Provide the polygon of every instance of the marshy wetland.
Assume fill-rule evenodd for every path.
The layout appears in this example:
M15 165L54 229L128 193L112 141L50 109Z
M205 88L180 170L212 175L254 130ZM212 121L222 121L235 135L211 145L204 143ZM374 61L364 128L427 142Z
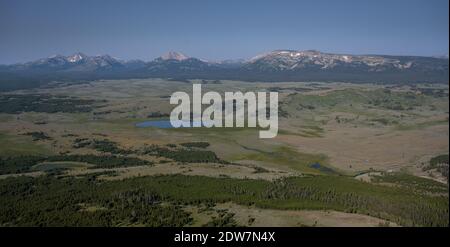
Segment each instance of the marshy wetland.
M157 79L99 81L58 87L16 91L0 94L0 225L13 226L302 226L448 226L449 206L448 192L449 112L448 85L388 85L337 83L267 83L232 81L223 81L201 85L206 90L223 91L279 91L279 133L275 139L259 139L257 128L170 128L168 118L173 106L169 104L169 96L176 91L191 91L193 83L203 83L199 80L182 81Z

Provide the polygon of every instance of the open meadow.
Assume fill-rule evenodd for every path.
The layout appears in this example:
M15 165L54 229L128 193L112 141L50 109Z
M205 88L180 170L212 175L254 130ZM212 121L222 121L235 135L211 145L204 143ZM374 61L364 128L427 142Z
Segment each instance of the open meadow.
M186 226L448 226L449 207L448 189L449 117L448 84L398 85L288 82L272 83L217 80L128 79L91 81L80 84L55 85L0 94L0 226L33 225ZM275 139L259 139L257 128L164 128L135 126L148 121L166 121L174 105L169 104L170 95L176 91L191 92L193 83L202 83L202 91L279 91L279 133Z

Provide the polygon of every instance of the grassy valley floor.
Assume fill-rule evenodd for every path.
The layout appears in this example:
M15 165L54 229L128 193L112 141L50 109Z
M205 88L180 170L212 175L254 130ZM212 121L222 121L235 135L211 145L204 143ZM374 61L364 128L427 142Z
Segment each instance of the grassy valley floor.
M234 81L219 81L201 86L204 91L278 91L280 102L280 129L278 137L268 140L258 139L258 129L248 128L175 129L141 128L134 126L143 121L166 119L172 108L168 97L175 91L192 91L192 83L203 83L199 80L184 82L160 79L100 81L59 87L0 93L0 224L4 226L272 226L448 226L448 111L448 85L419 85L415 86L338 83L253 83Z

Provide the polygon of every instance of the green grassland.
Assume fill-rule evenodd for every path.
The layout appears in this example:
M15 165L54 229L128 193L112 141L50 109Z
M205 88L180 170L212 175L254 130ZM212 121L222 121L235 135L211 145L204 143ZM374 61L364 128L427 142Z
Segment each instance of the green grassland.
M24 136L17 136L6 134L0 132L0 156L6 156L29 155L37 155L41 154L43 155L52 153L49 149L41 145L35 143L31 141L31 138Z
M427 119L432 111L435 114L443 114L448 113L448 106L440 103L448 99L448 95L437 97L410 92L394 91L387 89L365 90L349 88L351 89L336 90L322 95L304 94L294 93L285 98L280 105L283 110L287 112L292 112L291 117L296 117L320 124L320 121L315 121L316 117L322 115L326 116L333 112L349 113L350 117L345 118L345 114L340 120L338 115L335 119L327 117L325 121L336 120L339 122L361 125L387 125L396 126L400 129L405 129L417 127L448 123L448 118L430 121Z
M172 108L167 98L174 91L192 91L192 83L158 79L146 80L120 80L92 82L90 86L77 85L33 90L32 97L8 95L1 95L0 100L14 102L15 108L3 107L0 114L0 226L191 226L194 222L189 207L201 208L227 202L264 209L293 210L333 210L350 213L368 215L406 226L448 226L448 188L446 184L405 172L416 165L415 160L400 165L401 170L374 176L370 182L360 182L352 176L367 170L349 170L333 162L329 150L335 150L335 145L319 143L315 149L308 146L310 140L323 140L333 134L344 137L349 129L377 130L372 134L360 138L371 140L384 134L423 133L439 137L448 134L448 88L434 88L430 86L411 88L401 88L373 85L293 83L268 83L225 81L218 83L204 83L202 90L229 91L250 91L275 90L280 92L280 124L279 137L268 140L258 139L258 128L185 128L175 129L137 128L135 124L147 120L165 118ZM186 175L163 175L139 175L111 181L103 178L120 175L125 169L150 169L156 166L164 168L165 164L185 168L195 172L199 164L220 170L232 166L253 167L255 173L282 174L279 179L241 179L224 176L220 179L202 171L202 176ZM208 225L233 225L233 216L223 212ZM448 153L448 143L446 148L427 151L428 157ZM35 177L14 177L37 171L43 175ZM93 170L82 174L72 175L69 171L78 169ZM375 171L385 171L387 168L374 166ZM424 132L437 127L439 132Z
M254 149L251 150L255 152L246 154L238 155L234 158L236 161L243 160L252 160L259 161L271 164L275 164L278 166L284 166L297 171L307 174L319 174L322 172L320 170L312 168L311 165L315 164L319 164L322 166L327 166L328 163L325 155L317 155L304 153L300 153L295 151L291 148L287 147L279 147L270 152Z

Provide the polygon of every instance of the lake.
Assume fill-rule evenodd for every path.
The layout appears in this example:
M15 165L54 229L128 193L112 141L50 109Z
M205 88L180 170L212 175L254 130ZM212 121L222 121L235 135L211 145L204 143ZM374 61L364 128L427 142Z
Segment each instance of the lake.
M150 121L146 121L135 124L136 127L145 128L143 127L148 127L165 128L173 128L173 126L171 124L170 120L148 120Z
M336 173L335 171L327 167L322 165L319 163L313 163L315 164L311 164L310 167L318 170L325 173Z

